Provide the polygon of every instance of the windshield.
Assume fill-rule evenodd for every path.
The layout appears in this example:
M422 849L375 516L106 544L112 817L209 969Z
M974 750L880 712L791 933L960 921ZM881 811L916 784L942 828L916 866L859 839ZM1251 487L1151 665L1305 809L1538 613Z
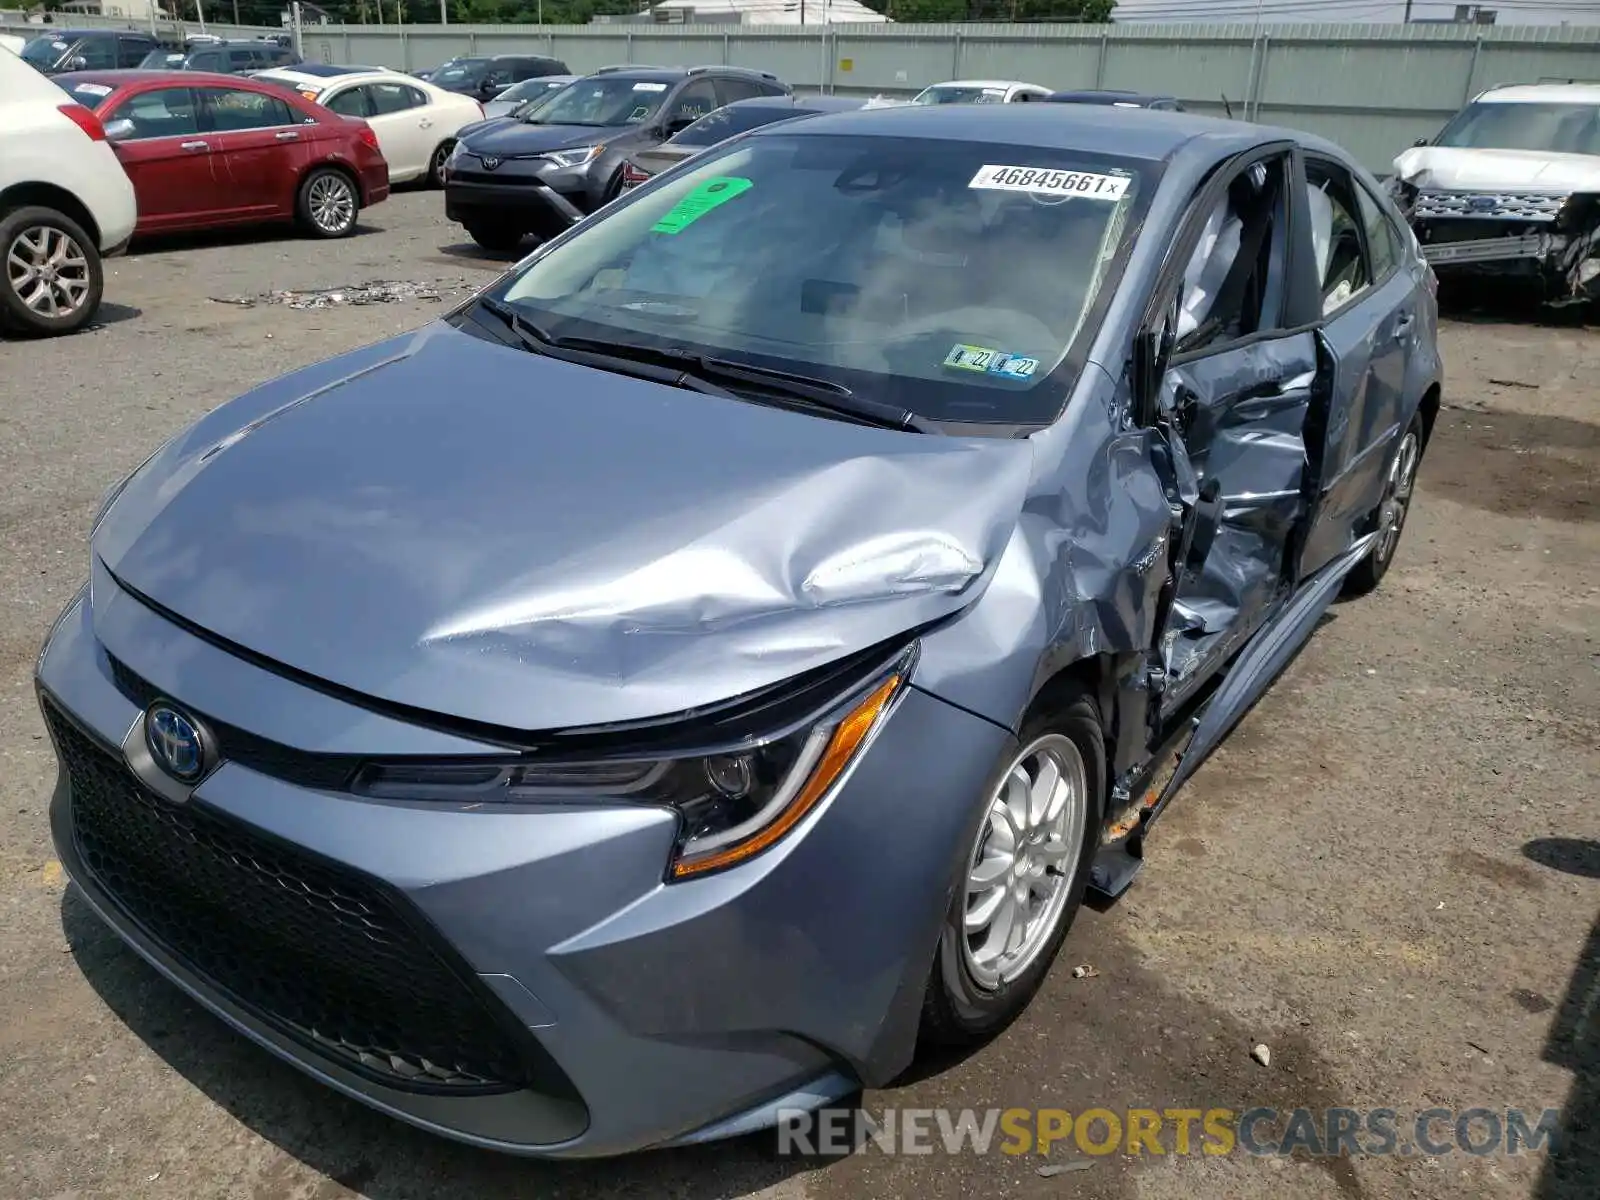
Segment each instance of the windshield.
M1052 420L1067 394L1055 372L1088 326L1093 304L1112 287L1152 185L1150 165L1063 150L939 140L829 135L807 136L779 130L711 151L631 195L495 287L495 293L548 333L665 346L815 376L933 420L1027 424Z
M748 107L724 107L713 111L686 128L669 140L671 144L692 147L701 147L713 145L737 134L777 121L805 115L803 111L790 106L754 105Z
M20 56L26 61L38 68L47 68L52 66L71 48L72 42L64 39L45 36L32 39L25 46Z
M488 59L459 59L445 64L434 71L429 77L429 81L436 85L448 87L453 85L470 84L476 83L484 74L488 63Z
M602 76L581 80L564 89L536 108L523 114L522 119L531 123L606 127L638 124L647 120L659 109L669 90L668 83Z
M1441 147L1475 149L1498 149L1593 155L1600 155L1600 106L1592 104L1555 103L1477 102L1470 105L1445 127L1433 144Z
M497 100L504 102L516 102L546 98L552 93L567 85L571 80L536 77L526 80L507 89L498 96Z
M1007 88L1002 87L935 85L924 90L911 100L913 104L925 105L957 103L1004 103Z

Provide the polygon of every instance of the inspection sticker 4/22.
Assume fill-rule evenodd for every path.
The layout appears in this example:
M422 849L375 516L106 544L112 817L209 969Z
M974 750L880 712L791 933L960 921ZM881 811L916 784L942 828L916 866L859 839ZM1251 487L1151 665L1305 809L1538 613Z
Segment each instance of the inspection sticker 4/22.
M965 344L955 344L942 362L946 368L993 375L1016 380L1025 380L1031 378L1039 366L1039 361L1035 358L1013 355L990 348Z
M1114 202L1123 199L1131 182L1128 176L1099 174L1088 172L987 163L976 172L968 186L973 189L1027 192Z

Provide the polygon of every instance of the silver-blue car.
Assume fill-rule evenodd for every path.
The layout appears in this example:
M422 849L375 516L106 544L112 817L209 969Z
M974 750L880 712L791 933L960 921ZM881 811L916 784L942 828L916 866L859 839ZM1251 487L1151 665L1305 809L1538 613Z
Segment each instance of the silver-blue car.
M98 914L160 971L242 1033L330 1086L415 1125L481 1146L534 1155L593 1156L736 1134L896 1077L923 1043L980 1042L1011 1020L1041 985L1089 888L1114 897L1130 884L1169 800L1283 667L1336 595L1375 588L1393 561L1441 393L1433 278L1383 189L1335 146L1303 134L1172 113L1054 105L898 107L819 116L743 134L641 187L533 253L472 300L425 328L287 375L217 409L171 440L108 497L93 526L91 580L50 633L36 681L62 770L51 814L61 861Z

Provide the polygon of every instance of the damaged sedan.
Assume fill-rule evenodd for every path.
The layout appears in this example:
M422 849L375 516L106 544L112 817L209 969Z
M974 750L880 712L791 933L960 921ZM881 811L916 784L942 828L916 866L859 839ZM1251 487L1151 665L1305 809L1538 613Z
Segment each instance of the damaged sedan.
M416 1126L483 1147L538 1156L593 1156L732 1136L896 1078L922 1045L983 1042L1039 990L1088 891L1114 897L1130 886L1171 799L1304 643L1335 596L1376 588L1394 560L1441 391L1432 278L1380 185L1334 146L1301 134L1174 113L1049 105L887 107L774 124L724 143L630 192L425 328L289 374L213 410L109 493L92 526L90 580L53 627L37 668L37 691L60 764L51 822L61 861L97 915L164 975L242 1034L329 1086Z
M1478 96L1433 139L1426 139L1396 158L1389 188L1408 218L1424 255L1443 280L1496 280L1531 285L1542 299L1556 306L1600 299L1600 85L1585 83L1547 83L1494 88Z

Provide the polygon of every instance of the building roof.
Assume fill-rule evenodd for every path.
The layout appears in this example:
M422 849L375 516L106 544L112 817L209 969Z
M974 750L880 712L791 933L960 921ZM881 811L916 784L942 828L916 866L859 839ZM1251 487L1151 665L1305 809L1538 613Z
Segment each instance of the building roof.
M671 13L683 12L687 18L696 15L714 16L725 19L735 14L746 24L797 25L804 24L824 24L886 23L888 18L857 0L801 0L664 0L653 6L652 11Z

